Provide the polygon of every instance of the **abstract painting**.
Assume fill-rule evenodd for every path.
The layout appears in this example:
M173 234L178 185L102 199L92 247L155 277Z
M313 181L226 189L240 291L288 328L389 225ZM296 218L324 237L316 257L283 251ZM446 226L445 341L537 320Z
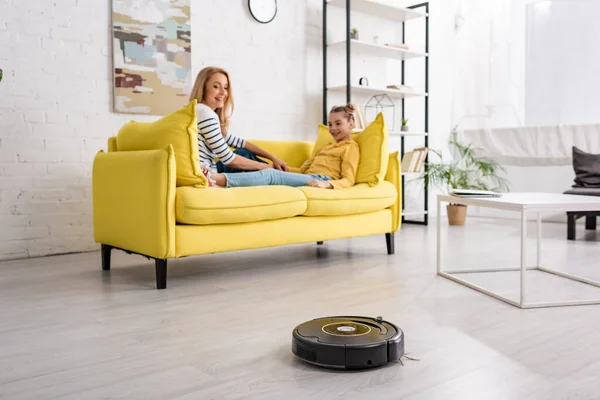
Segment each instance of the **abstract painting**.
M192 85L191 72L190 0L113 0L113 54L114 76L114 108L115 112L157 115L166 115L186 105Z

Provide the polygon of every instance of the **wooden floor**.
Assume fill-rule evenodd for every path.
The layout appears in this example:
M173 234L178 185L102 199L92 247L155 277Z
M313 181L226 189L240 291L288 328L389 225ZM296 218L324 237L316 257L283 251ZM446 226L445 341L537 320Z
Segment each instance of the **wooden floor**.
M428 227L405 225L396 235L396 255L386 256L384 236L326 242L323 247L310 244L188 258L170 262L168 290L154 290L154 263L140 257L113 251L113 271L101 272L99 252L0 263L0 398L5 399L335 399L524 399L600 399L600 306L521 310L435 275L435 223ZM347 314L383 317L399 325L405 332L407 352L421 361L405 361L374 370L353 373L319 369L297 360L290 350L292 329L299 323L320 316ZM519 265L519 222L471 219L465 227L443 227L446 267ZM566 242L566 225L544 224L544 265L578 272L600 280L600 235L578 227L578 241ZM530 272L530 298L543 300L600 296L600 290L537 272ZM473 281L510 295L517 295L518 272L475 275ZM534 261L535 245L531 240L530 260Z

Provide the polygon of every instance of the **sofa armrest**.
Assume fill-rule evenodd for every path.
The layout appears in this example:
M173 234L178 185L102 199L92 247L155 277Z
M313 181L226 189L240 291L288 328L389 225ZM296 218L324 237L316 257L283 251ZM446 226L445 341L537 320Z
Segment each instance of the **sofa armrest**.
M385 176L385 180L393 184L396 188L398 197L395 203L388 208L392 210L392 232L396 231L401 227L402 213L402 177L398 151L389 154L388 168Z
M291 167L300 167L305 161L311 157L314 145L314 142L294 141L278 141L256 140L248 140L252 143L260 147L284 161Z
M175 209L176 165L173 147L169 145L165 149L138 151L98 153L94 160L92 176L94 235L97 242L159 259L173 258L175 254Z

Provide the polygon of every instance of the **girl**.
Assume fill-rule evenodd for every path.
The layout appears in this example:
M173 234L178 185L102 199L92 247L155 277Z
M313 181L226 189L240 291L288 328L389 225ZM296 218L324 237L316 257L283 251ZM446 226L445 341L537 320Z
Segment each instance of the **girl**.
M243 139L228 133L229 120L233 109L233 99L229 75L225 70L215 67L206 67L199 72L190 96L190 101L196 99L198 103L196 108L198 125L198 138L200 161L204 169L208 169L213 174L220 172L237 172L245 170L261 170L271 168L287 171L287 164L259 147ZM257 156L263 157L271 160L273 165L268 164L261 160ZM235 152L230 151L230 146L236 148ZM219 163L215 162L215 158L219 158Z
M322 147L314 157L308 160L299 168L290 168L291 173L273 169L264 169L260 171L238 174L221 173L214 176L217 186L226 187L254 186L267 185L308 186L329 189L339 189L354 186L359 157L359 145L350 137L355 124L354 114L355 106L349 103L344 106L334 106L330 112L328 120L329 131L335 142Z

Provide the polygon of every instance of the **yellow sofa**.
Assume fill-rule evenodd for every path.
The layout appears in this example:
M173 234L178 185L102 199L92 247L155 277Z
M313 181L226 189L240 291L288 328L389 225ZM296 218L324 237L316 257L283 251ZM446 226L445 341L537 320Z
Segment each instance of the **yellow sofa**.
M172 146L154 150L118 151L116 137L111 137L108 144L108 152L98 152L93 164L93 200L95 241L102 245L102 270L109 270L111 249L115 248L155 259L157 289L166 289L167 259L213 253L312 242L385 233L388 254L394 254L394 232L399 229L401 222L401 177L398 153L390 154L385 180L372 188L364 182L347 189L330 190L308 187L297 188L282 186L249 187L222 189L176 185L176 161ZM314 144L306 142L252 141L284 160L291 166L298 167L311 156Z

